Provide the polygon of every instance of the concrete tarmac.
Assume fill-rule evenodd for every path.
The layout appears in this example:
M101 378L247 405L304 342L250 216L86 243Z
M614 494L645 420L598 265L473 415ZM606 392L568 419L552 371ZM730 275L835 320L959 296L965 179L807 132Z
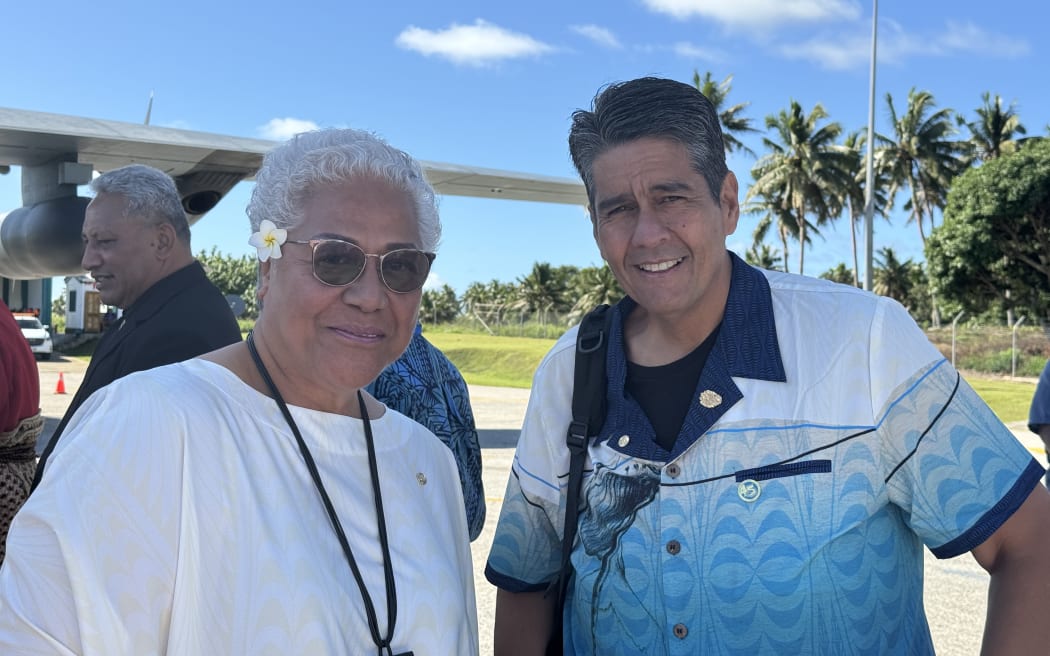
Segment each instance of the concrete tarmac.
M472 546L482 656L492 654L492 636L496 589L484 579L484 568L498 518L519 432L528 401L529 390L478 386L470 386L470 394L482 449L483 476L487 507L487 518L483 532ZM941 562L926 551L925 560L925 607L937 653L943 656L965 656L979 654L987 604L988 575L969 554ZM86 364L57 355L54 361L39 362L42 409L46 419L44 433L40 441L41 448L57 425L82 379ZM1029 432L1022 421L1010 425L1011 431L1045 464L1045 452L1039 438ZM67 393L55 393L60 373Z

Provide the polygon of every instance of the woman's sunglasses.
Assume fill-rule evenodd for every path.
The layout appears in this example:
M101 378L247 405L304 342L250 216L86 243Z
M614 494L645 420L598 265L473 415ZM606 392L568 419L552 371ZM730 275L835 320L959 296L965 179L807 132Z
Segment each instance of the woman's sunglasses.
M312 240L287 240L287 243L310 245L312 252L312 275L321 283L331 286L347 286L358 280L362 274L369 258L377 258L380 279L387 288L396 293L408 293L420 289L426 281L435 254L415 249L395 249L383 254L370 254L351 242L337 239L316 239Z

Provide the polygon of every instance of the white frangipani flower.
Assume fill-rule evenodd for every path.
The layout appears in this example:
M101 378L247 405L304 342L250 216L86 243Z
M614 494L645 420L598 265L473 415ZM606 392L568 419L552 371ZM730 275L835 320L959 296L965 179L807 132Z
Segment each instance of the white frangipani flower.
M276 227L274 223L268 220L264 220L260 223L259 231L253 234L249 240L249 244L257 249L258 253L258 257L261 262L266 262L269 258L278 259L281 257L281 246L287 239L287 231Z

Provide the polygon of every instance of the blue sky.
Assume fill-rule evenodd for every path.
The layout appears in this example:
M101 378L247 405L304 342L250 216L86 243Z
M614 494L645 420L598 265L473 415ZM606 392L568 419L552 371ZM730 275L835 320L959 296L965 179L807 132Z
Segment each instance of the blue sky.
M135 122L143 121L149 92L155 92L152 124L243 136L277 138L310 126L349 126L372 130L420 159L574 178L565 140L572 110L587 106L604 83L655 74L690 82L694 71L734 76L730 102L747 102L756 126L797 99L807 112L818 102L847 130L866 128L872 3L845 0L534 0L528 3L459 1L241 3L189 0L176 3L102 2L91 5L61 1L8 3L3 10L5 63L0 71L0 106ZM900 112L911 86L932 91L939 107L952 107L972 119L985 90L1014 102L1030 134L1046 134L1050 118L1049 54L1045 31L1050 8L1027 0L927 2L883 0L879 7L876 130L890 133L884 94L891 93ZM445 233L434 269L435 282L447 282L461 294L472 281L512 281L527 274L535 261L587 266L601 263L583 208L546 204L446 197L440 201ZM194 249L250 254L245 206L251 185L243 182L193 229ZM806 273L814 275L851 258L848 223L841 223L807 248ZM876 223L875 249L891 245L901 256L922 259L918 231L897 214L891 224ZM18 174L0 175L0 212L21 205ZM749 247L757 217L745 215L728 245L741 254ZM729 157L745 192L755 160L746 154ZM761 135L744 138L761 155Z

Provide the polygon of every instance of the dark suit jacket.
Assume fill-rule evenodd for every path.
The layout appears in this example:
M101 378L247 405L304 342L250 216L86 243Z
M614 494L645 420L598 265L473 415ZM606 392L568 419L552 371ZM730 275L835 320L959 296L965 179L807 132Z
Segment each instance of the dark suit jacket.
M131 373L186 360L241 340L239 326L225 298L208 279L200 263L194 262L154 284L125 311L124 315L106 330L97 345L81 385L42 454L37 469L34 486L39 482L46 460L51 453L70 419L92 393L117 379Z

